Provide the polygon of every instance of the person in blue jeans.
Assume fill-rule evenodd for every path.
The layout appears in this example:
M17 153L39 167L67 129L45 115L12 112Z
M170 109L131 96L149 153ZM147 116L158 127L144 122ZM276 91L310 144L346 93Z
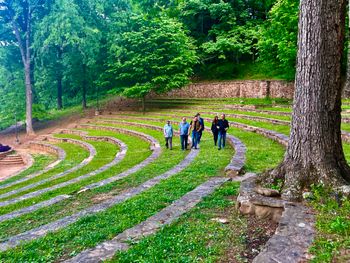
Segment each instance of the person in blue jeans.
M198 133L198 143L199 145L202 137L202 134L205 128L204 125L204 120L205 119L201 118L200 113L197 113L195 117L197 117L199 122L201 126L200 132L199 130Z
M199 121L198 117L196 117L191 121L190 126L190 130L192 133L192 146L191 148L197 149L198 142L199 132L201 129L201 125Z
M172 150L172 141L173 133L173 129L172 125L171 125L169 120L168 120L164 127L163 131L165 139L166 144L166 148Z
M226 120L225 115L226 114L222 114L221 117L221 118L218 122L218 127L217 125L218 133L218 150L220 150L225 147L226 139L226 135L227 131L229 128L229 122Z
M183 116L182 121L179 125L179 129L181 145L181 149L183 150L187 150L188 142L189 128L190 130L190 124L187 122L185 116L184 118Z

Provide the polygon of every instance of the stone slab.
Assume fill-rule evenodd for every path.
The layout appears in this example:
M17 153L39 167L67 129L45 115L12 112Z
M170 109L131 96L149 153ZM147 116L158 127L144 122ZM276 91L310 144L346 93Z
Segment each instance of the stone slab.
M198 155L199 151L191 151L186 157L183 161L173 168L165 173L149 180L137 187L127 190L120 194L99 204L95 205L69 216L64 217L60 219L50 223L17 235L11 237L6 241L0 244L0 251L4 251L10 248L15 247L22 242L27 242L36 239L45 235L49 232L58 230L71 224L75 222L81 218L95 213L101 212L115 205L125 201L145 191L158 184L163 180L167 179L176 174L180 172L188 166L195 158ZM124 177L125 176L135 172L135 169L133 168L124 173ZM95 185L91 185L88 189L92 189L94 187L99 187Z
M103 261L112 258L117 251L126 250L129 248L128 242L132 241L134 242L153 234L166 225L170 224L194 207L202 200L202 198L210 194L218 187L229 180L229 178L213 178L199 186L156 214L143 222L119 234L113 239L100 244L94 248L83 251L75 257L66 261L68 263L79 262L90 263Z
M57 156L57 160L56 160L52 163L51 163L46 167L43 170L33 173L22 178L10 183L6 183L2 185L0 185L0 189L7 188L16 184L26 181L30 179L38 176L45 173L54 168L61 162L66 158L66 154L64 150L59 147L47 143L37 142L30 142L29 147L38 150L38 149L43 150L56 155Z
M18 194L22 192L36 187L51 181L65 176L85 166L92 161L96 154L96 150L91 144L78 140L73 139L59 138L47 137L49 141L60 142L67 142L76 144L83 147L89 151L89 156L80 163L72 168L60 173L48 178L39 181L25 186L17 189L12 190L0 195L0 199L9 197L13 195ZM1 207L16 203L23 200L39 195L47 191L44 189L42 189L37 191L33 192L8 200L0 202L0 207ZM53 186L52 189L57 189L56 186ZM47 190L51 188L46 188Z

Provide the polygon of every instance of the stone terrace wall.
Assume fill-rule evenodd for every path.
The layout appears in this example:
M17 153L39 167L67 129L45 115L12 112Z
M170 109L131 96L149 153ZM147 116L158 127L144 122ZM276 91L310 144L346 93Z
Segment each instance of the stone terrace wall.
M250 98L264 98L268 96L272 98L287 98L292 99L294 91L294 83L290 82L273 80L269 81L255 81L231 81L211 82L193 83L181 89L174 90L160 95L155 94L151 94L149 98L229 98L233 97Z

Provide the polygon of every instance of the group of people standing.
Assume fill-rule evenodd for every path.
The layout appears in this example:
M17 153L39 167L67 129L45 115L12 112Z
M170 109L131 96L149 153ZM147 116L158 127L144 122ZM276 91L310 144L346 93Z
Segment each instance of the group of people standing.
M191 121L192 122L188 123L186 117L183 117L179 125L179 128L181 147L182 150L187 150L188 144L188 138L191 134L192 142L191 148L197 149L202 137L203 132L205 128L203 118L201 118L200 113L197 113ZM212 122L211 130L213 134L215 146L218 146L218 151L225 147L226 137L227 130L229 129L229 123L226 119L224 114L222 114L220 120L218 116L215 116ZM166 144L166 148L172 149L172 139L174 135L173 128L170 121L168 120L164 127L164 135Z

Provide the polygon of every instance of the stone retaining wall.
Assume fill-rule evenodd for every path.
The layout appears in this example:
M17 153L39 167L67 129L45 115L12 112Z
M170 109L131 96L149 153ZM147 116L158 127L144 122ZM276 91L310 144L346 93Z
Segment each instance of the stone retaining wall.
M253 261L253 263L268 263L272 262L285 263L293 263L306 262L307 252L315 236L315 218L310 208L300 203L293 203L285 201L278 197L271 197L260 194L257 190L256 177L252 177L242 182L240 188L240 192L238 197L236 206L242 214L256 215L259 218L270 220L280 223L275 233L266 244L264 248Z
M267 97L276 98L285 98L292 99L294 91L294 83L290 82L273 80L250 80L248 81L231 81L209 82L194 83L179 89L170 91L170 92L158 95L153 93L148 97L153 98L230 98L234 97L249 98L263 98Z
M58 159L62 160L65 158L66 154L62 149L56 146L40 142L34 141L29 143L29 148L33 149L34 150L46 152L50 153L58 157Z

